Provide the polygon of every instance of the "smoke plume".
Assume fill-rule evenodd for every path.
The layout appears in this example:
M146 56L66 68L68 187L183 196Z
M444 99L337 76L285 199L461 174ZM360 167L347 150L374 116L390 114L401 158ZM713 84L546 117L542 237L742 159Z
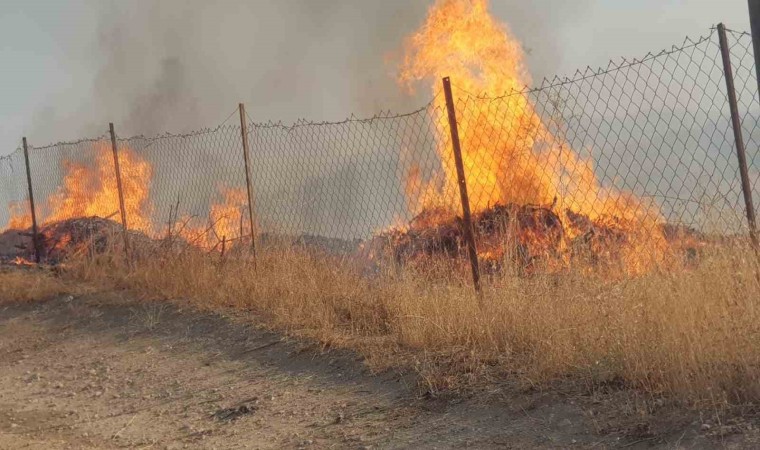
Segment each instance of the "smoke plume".
M90 63L93 76L91 92L83 97L80 105L49 105L33 117L31 129L37 143L104 133L108 122L114 122L121 136L187 131L216 125L232 112L239 101L245 102L250 115L257 121L278 120L289 122L301 118L316 120L340 120L353 113L364 117L388 109L400 112L418 107L429 98L411 96L397 87L396 72L405 37L418 27L433 2L429 0L406 0L374 1L334 0L329 2L228 0L220 2L197 0L145 0L126 2L92 0L89 6L97 22L97 33L93 38ZM589 0L567 4L546 0L529 3L514 1L492 3L494 13L508 23L530 51L529 62L533 73L544 76L561 65L561 52L557 40L562 23L582 12Z

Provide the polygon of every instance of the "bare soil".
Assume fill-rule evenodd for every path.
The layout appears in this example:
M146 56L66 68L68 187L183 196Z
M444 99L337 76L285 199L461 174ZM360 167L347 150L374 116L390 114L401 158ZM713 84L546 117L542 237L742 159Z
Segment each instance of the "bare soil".
M373 375L356 355L346 351L325 350L310 342L290 339L256 326L255 316L208 314L161 303L138 302L119 292L76 297L66 296L43 302L0 306L0 448L99 448L318 449L575 448L759 448L755 417L727 419L663 405L658 409L641 406L625 391L578 395L524 390L508 385L485 387L482 392L434 397L420 389L415 374L388 372Z

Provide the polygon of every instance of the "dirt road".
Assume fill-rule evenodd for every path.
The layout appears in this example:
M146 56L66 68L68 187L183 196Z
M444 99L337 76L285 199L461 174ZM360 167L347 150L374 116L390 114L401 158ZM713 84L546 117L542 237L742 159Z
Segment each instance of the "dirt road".
M505 394L496 388L483 398L430 398L420 391L411 375L369 374L360 360L347 351L320 352L317 347L253 327L250 321L186 311L164 304L134 302L112 293L80 298L64 297L41 303L0 306L0 448L215 448L308 449L417 448L674 448L753 447L750 437L714 439L704 435L704 425L690 424L669 432L640 434L609 428L605 416L594 410L593 401L579 401L546 393Z

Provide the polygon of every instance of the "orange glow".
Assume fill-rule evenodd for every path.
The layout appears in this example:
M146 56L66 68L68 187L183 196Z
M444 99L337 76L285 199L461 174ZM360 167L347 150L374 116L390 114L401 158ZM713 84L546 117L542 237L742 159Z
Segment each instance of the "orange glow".
M626 231L627 237L620 250L628 273L639 273L650 269L651 263L662 260L666 242L660 228L661 216L657 208L632 194L601 186L596 177L592 160L584 158L562 139L554 135L541 119L527 95L521 92L531 81L526 66L523 48L505 25L498 22L488 13L488 0L438 0L430 9L425 23L406 42L406 53L398 81L410 89L419 81L431 82L434 95L441 92L441 79L448 76L452 82L463 158L472 212L476 214L498 205L541 205L556 211L564 227L564 239L568 241L583 232L569 224L566 215L568 211L585 216L599 226ZM443 167L442 177L423 182L416 167L409 172L406 189L413 212L448 210L452 215L460 212L457 178L450 141L444 95L435 96L434 110L442 113L436 125L438 138L437 152ZM467 94L505 96L497 100L477 99ZM523 235L524 241L539 238Z

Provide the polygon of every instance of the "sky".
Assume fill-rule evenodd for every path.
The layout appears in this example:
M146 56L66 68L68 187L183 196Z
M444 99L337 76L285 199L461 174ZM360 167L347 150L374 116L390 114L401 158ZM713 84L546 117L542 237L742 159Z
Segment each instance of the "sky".
M203 0L0 0L0 155L9 154L19 146L22 135L38 146L52 142L102 135L113 120L120 136L188 131L221 123L242 100L255 121L339 120L353 114L366 117L385 109L403 113L425 103L427 91L411 95L398 88L394 76L405 38L420 25L431 2L427 0L225 0L210 2ZM492 12L509 26L528 51L528 64L534 80L555 75L571 75L577 68L605 66L610 59L640 57L706 33L721 20L731 29L749 30L746 0L531 0L492 0Z

